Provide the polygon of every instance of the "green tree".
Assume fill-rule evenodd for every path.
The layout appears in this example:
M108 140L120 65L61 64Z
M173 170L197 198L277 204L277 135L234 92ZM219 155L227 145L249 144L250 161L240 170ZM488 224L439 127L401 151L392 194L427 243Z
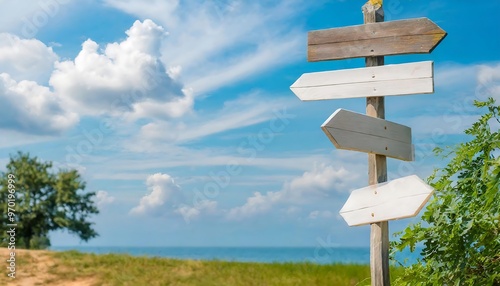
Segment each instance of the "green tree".
M14 221L17 225L15 233L16 241L15 248L40 249L46 248L51 245L48 235L50 231L64 229L71 233L79 236L82 240L86 241L98 235L92 228L92 223L86 219L93 214L97 214L98 210L93 200L95 193L91 192L84 192L85 184L76 170L59 170L56 174L52 170L52 162L40 162L36 157L32 158L29 154L18 152L16 156L11 156L6 171L0 174L0 208L2 222L0 232L0 245L4 246L8 244L10 236L6 233L9 228L8 206L9 190L14 189L15 206L11 208L15 211Z
M500 134L498 128L500 106L496 106L492 98L485 102L474 102L478 108L487 108L488 112L464 132L472 139L448 150L448 154L439 149L435 151L445 158L451 158L447 166L440 170L435 170L434 174L429 178L429 182L435 189L434 197L424 212L421 222L410 226L399 234L399 240L393 243L393 250L400 251L408 248L413 252L417 246L422 246L421 261L405 269L405 274L397 281L402 285L500 285L500 140Z

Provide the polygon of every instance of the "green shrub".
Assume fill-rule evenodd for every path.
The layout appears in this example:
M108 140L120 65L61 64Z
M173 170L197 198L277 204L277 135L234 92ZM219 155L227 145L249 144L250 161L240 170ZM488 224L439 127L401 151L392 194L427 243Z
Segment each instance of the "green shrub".
M440 170L436 170L428 181L435 189L435 194L422 217L422 222L410 226L399 234L399 241L394 242L392 246L397 252L409 248L413 252L416 246L423 246L421 254L422 260L406 269L404 274L397 281L398 285L500 285L500 157L500 134L498 128L500 106L496 106L493 98L485 102L475 102L475 106L489 110L465 132L472 140L449 149L443 158L451 158L447 166ZM444 154L443 150L435 150L439 154Z

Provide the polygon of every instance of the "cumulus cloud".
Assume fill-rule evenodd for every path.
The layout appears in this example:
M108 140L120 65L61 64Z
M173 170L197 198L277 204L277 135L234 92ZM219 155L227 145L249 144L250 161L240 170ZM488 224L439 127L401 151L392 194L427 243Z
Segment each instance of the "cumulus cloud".
M127 37L124 41L107 44L102 50L96 42L90 39L84 42L81 51L74 60L58 61L58 57L50 47L35 39L25 40L13 35L4 33L0 34L0 97L4 103L4 111L0 116L0 128L13 130L20 133L44 135L52 135L59 134L75 125L81 116L91 116L110 115L133 121L143 118L165 120L181 116L192 111L194 100L193 94L171 77L176 77L180 71L179 67L167 68L161 61L161 43L167 34L163 28L149 19L142 22L136 21L126 33ZM43 86L43 82L48 82L49 86Z
M177 214L182 216L187 222L197 217L202 213L207 213L211 214L216 212L217 203L214 201L205 200L194 206L190 206L186 204L187 200L184 195L180 186L176 184L170 175L161 173L158 173L148 176L146 183L148 187L149 193L141 198L139 204L130 211L130 214L135 215L151 215L156 216Z
M169 1L152 0L145 6L141 0L104 0L106 4L141 18L150 18L162 24L170 33L168 40L164 42L162 60L174 66L181 66L183 72L182 77L188 86L193 87L196 94L207 92L235 82L264 70L270 69L300 58L304 51L305 31L295 25L290 25L289 19L294 15L303 11L305 2L291 1L211 1L207 0ZM306 5L315 5L312 0Z
M12 130L32 134L58 134L68 129L78 122L78 115L64 109L61 105L58 97L46 87L38 85L35 81L22 81L18 82L5 73L0 73L0 100L2 103L2 111L0 114L0 128Z
M96 194L96 198L95 198L98 208L102 208L106 205L111 204L115 201L115 197L109 195L108 192L101 190L99 190Z
M179 198L182 194L181 189L168 174L156 173L156 174L149 176L146 181L149 193L140 199L139 205L135 207L131 210L131 214L156 214L154 215L162 214L167 208L179 203Z
M305 172L303 175L285 183L283 187L280 191L270 192L263 194L259 192L255 192L253 196L248 198L245 204L231 209L227 214L227 218L234 220L242 219L268 212L275 206L281 204L301 205L318 199L325 199L339 192L346 190L348 184L357 178L357 175L349 172L343 168L337 168L327 165L316 166L312 171Z
M58 60L58 56L53 52L52 48L48 47L40 41L35 39L22 39L14 35L6 33L0 33L0 72L9 74L14 80L18 81L25 80L34 81L41 83L47 82L54 67L54 63Z
M155 118L161 120L169 120L173 118L177 118L181 117L186 114L191 112L194 102L194 97L191 89L181 89L185 96L176 97L169 100L165 102L160 102L156 100L147 98L143 101L138 102L133 105L133 111L125 114L124 118L130 121L137 120L143 118Z
M83 114L95 115L119 113L121 115L125 113L137 113L133 118L156 116L173 117L179 116L190 109L193 103L192 99L184 93L181 85L170 77L164 65L159 58L161 54L160 49L162 40L166 35L164 29L149 19L142 22L136 21L126 33L127 37L124 41L117 43L110 43L101 51L99 45L90 39L83 43L82 49L74 61L57 62L53 73L50 79L50 83L58 94L64 95L65 103L68 107ZM150 110L155 114L149 114Z
M217 211L217 205L218 205L216 201L208 200L203 200L194 206L182 205L175 210L174 212L181 215L184 219L186 222L190 222L192 220L197 218L202 213L215 214Z
M168 127L173 118L182 118L187 114L192 114L194 102L197 94L212 90L290 60L292 54L300 52L301 42L300 37L287 23L288 18L300 9L286 1L273 4L258 3L252 4L236 1L219 2L207 1L167 2L153 0L149 6L134 0L121 1L107 0L106 4L141 17L144 21L136 21L126 33L126 39L101 46L91 39L83 42L81 50L74 59L60 61L52 49L36 39L25 40L10 34L0 34L0 73L5 72L9 78L21 84L25 80L32 80L41 85L36 88L44 91L44 99L49 93L53 108L43 117L38 116L18 114L26 119L8 127L14 129L23 125L19 132L32 134L30 127L38 127L31 117L40 117L38 133L53 134L66 130L78 122L78 117L107 115L120 116L124 123L148 118L149 125L144 126L144 133L151 134ZM187 141L238 127L241 122L248 125L262 122L258 118L263 112L255 108L251 112L240 113L240 121L214 119L202 127L189 130L180 141ZM37 105L31 109L46 109L45 101L30 99L31 103ZM196 89L183 88L181 81ZM182 129L182 123L175 123L173 128ZM154 18L162 27L147 18ZM7 119L0 123L4 128ZM246 22L244 26L238 25L242 21ZM41 86L48 82L48 87Z
M253 196L248 198L247 199L245 204L241 206L233 208L228 212L227 217L230 219L236 219L234 220L250 217L259 214L265 213L271 210L273 205L279 202L283 197L284 192L279 191L277 192L269 192L263 195L259 192L255 192Z

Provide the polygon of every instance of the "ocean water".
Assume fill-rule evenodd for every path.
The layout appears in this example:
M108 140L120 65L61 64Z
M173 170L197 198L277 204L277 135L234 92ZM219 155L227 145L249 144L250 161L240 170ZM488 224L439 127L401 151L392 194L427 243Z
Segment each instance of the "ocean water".
M281 263L290 262L308 262L318 264L330 264L334 263L351 264L369 264L370 259L369 248L353 248L331 247L326 248L316 247L100 247L76 246L74 247L51 247L51 249L56 251L75 250L88 253L104 254L111 253L129 254L135 256L164 257L182 259L207 260L235 261L242 262L257 262L270 263L277 262ZM419 253L404 253L396 256L399 262L407 259L411 262L417 259Z

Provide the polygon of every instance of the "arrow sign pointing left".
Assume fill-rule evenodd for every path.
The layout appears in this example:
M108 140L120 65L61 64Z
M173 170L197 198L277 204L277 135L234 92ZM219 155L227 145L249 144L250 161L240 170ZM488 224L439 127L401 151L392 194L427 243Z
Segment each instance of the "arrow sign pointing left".
M381 119L372 117L338 108L325 122L321 127L330 140L337 148L342 149L378 154L406 161L412 161L414 158L414 152L412 144L411 131L409 127Z
M428 94L434 92L433 69L433 61L425 61L425 62L380 66L373 67L321 72L309 73L304 74L289 88L303 101L335 99L399 95L418 94Z
M351 194L341 210L340 213L349 226L355 226L390 220L412 217L416 216L430 198L433 192L433 188L420 179L417 175L405 177L376 185L372 185L361 189L354 190Z

